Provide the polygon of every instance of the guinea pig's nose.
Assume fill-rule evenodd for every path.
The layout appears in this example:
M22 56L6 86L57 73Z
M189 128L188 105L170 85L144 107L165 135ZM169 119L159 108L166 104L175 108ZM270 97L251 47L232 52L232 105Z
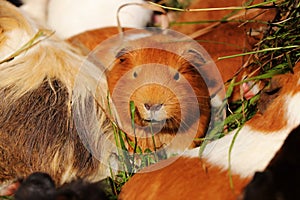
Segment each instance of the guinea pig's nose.
M146 109L147 110L154 111L158 111L160 108L161 110L161 108L163 104L151 104L145 103L144 106Z

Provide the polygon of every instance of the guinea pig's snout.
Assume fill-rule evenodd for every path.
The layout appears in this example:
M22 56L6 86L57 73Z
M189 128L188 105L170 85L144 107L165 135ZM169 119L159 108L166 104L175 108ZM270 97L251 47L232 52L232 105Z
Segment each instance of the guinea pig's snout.
M172 117L172 112L177 104L177 99L174 93L170 89L163 85L154 83L149 84L145 84L135 90L132 95L130 100L134 102L136 107L136 120L140 120L148 125L147 122L155 123L156 122L162 123L166 120Z
M164 104L160 103L145 103L143 104L142 104L144 108L141 110L140 114L144 121L149 121L155 122L162 121L166 120L167 116L167 114L164 108Z
M151 111L158 111L162 108L163 104L153 104L145 103L144 106L146 109L146 110Z

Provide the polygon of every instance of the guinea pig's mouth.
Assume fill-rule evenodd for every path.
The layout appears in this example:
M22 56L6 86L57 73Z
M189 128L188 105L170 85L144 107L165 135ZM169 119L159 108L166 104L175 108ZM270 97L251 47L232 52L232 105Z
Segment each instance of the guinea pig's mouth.
M153 119L144 119L143 121L148 124L162 124L166 122L166 120L160 120L160 121Z
M178 124L176 119L174 118L164 118L160 120L153 118L149 117L142 117L138 109L135 112L135 120L134 120L136 124L142 127L150 127L164 131L175 132L178 130L179 124Z
M148 126L159 127L163 129L169 129L167 130L177 129L177 124L174 124L174 121L171 119L158 120L152 119L153 120L145 119L143 121L143 126Z
M147 127L152 127L152 129L155 133L158 130L160 130L160 132L175 133L178 131L178 124L173 121L175 120L169 119L160 120L160 121L152 119L153 120L145 119L143 120L142 121L142 126Z

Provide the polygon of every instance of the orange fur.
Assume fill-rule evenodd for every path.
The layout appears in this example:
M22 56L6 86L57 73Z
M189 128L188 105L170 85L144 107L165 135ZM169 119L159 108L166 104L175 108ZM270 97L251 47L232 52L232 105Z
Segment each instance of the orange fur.
M86 31L84 32L71 37L66 40L74 46L79 47L83 52L87 54L92 50L96 48L99 44L107 39L114 36L115 35L119 34L119 31L117 27L104 27L106 28L102 28ZM124 31L129 30L131 29L129 28L125 28Z
M146 126L150 124L144 120L145 114L142 108L144 104L160 104L160 102L169 102L166 108L167 118L173 118L172 123L167 123L172 120L167 120L166 126L162 127L158 126L153 128L162 128L161 133L169 133L167 134L156 134L156 141L155 142L158 147L167 145L174 137L182 121L190 124L184 124L183 128L190 130L185 133L192 132L187 138L200 137L205 134L209 120L210 111L209 98L211 94L217 94L222 86L222 81L218 80L219 76L206 54L204 59L209 63L205 63L206 67L199 67L205 75L206 82L208 80L210 95L203 80L203 78L198 73L195 67L190 65L184 58L193 59L197 60L196 52L187 53L194 48L189 42L180 42L164 43L170 39L162 34L156 34L147 30L141 30L127 31L123 40L121 36L112 36L108 39L108 35L117 33L117 29L112 27L85 32L69 39L69 42L84 49L93 50L92 55L95 55L94 62L98 57L103 66L108 69L107 73L109 90L113 95L117 83L122 79L122 84L118 84L119 90L123 94L113 99L118 108L117 101L125 103L119 106L119 114L124 112L121 122L125 121L125 131L132 134L130 116L127 111L129 102L131 100L135 101L137 110L135 117L135 123L139 126ZM186 94L187 88L184 84L179 82L175 84L167 86L163 84L160 86L152 84L148 87L141 84L153 81L153 72L157 71L158 82L173 80L176 70L183 74L184 72L184 77L192 87L194 92L197 96L199 105L192 105L191 102L190 94ZM148 130L145 132L142 127L137 133L142 137L148 137L140 145L146 148L147 146L152 148L153 143ZM201 117L199 126L189 123L195 121L196 116L193 107L198 107L200 106ZM132 77L128 73L132 74L137 70L143 77L143 83L134 81ZM131 37L135 37L144 34L144 37L126 41L126 36ZM174 91L180 84L183 88L181 93L175 94ZM135 87L141 87L131 94L125 94L130 92ZM145 65L155 63L151 66L137 68L137 66ZM195 65L203 65L202 61L196 61ZM163 68L157 65L165 65L169 67ZM114 61L116 54L120 54L118 58ZM118 46L122 46L122 49L115 50ZM168 52L169 51L175 51L178 55ZM147 49L139 49L147 46L151 47ZM111 49L112 53L108 53L107 49ZM176 148L183 145L178 143ZM179 103L183 104L179 108ZM195 136L191 136L196 132ZM181 137L185 141L184 136ZM184 127L190 126L190 128ZM96 48L99 43L100 45Z
M115 60L107 74L109 89L112 95L113 100L120 115L123 119L125 130L130 130L131 124L129 120L130 116L127 110L130 101L134 101L136 109L135 116L135 122L137 127L137 134L139 138L140 145L144 148L153 148L151 133L149 129L149 124L145 108L143 107L147 104L151 105L162 104L165 114L160 113L159 118L166 119L165 124L153 124L153 129L155 133L158 128L158 132L155 136L156 145L160 147L171 143L176 133L180 135L184 134L190 140L194 137L202 137L206 132L210 118L210 101L208 89L203 79L192 64L179 55L174 54L162 49L153 48L121 52L125 54L123 54ZM180 141L180 143L174 145L176 150L180 148L184 142ZM200 121L197 129L199 109L200 111ZM180 80L174 80L177 72ZM160 48L165 48L163 44L157 43ZM148 38L153 44L155 41ZM135 41L136 46L140 41ZM192 93L196 95L194 99ZM145 140L141 137L147 137ZM192 146L196 145L195 141ZM169 46L174 44L166 44ZM133 74L136 74L136 79Z
M249 182L249 178L242 178L237 175L232 176L234 188L230 188L230 181L228 171L221 171L221 169L217 167L202 161L198 158L179 157L181 158L174 158L164 161L157 165L151 166L142 171L137 175L132 177L132 179L122 188L122 192L119 196L119 200L136 199L148 199L146 200L167 199L177 200L182 199L197 199L220 200L232 200L237 198L240 194L245 185ZM164 166L167 162L171 163L165 167L161 168L160 165Z
M262 93L262 98L259 103L258 108L260 109L258 113L248 122L254 124L253 128L264 131L274 131L279 130L287 126L288 120L286 114L286 110L280 108L284 104L286 100L285 95L289 94L293 96L299 92L300 88L298 85L300 78L300 63L297 63L294 69L294 74L290 73L274 76L271 81L271 86L273 85L278 91L273 94L267 94L268 90ZM268 104L267 108L262 108L261 109L261 104L265 107L265 104ZM267 115L264 113L268 113Z

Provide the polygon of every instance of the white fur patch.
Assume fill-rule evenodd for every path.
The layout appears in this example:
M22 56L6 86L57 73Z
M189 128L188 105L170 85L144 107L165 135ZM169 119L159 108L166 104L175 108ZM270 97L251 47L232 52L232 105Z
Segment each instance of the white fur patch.
M48 24L51 28L55 30L58 35L64 38L67 38L79 33L89 30L104 27L117 25L117 11L120 6L129 3L143 3L143 0L115 0L111 1L105 0L72 0L74 1L66 0L50 0L48 10ZM135 5L131 5L125 7L121 9L119 14L120 18L121 27L143 28L151 21L152 11L146 9L140 6Z
M300 98L300 92L295 95L287 95L285 107L278 109L285 109L288 122L287 126L281 130L270 132L262 132L255 130L250 125L245 125L238 134L234 143L231 154L231 169L233 174L238 174L244 177L252 176L257 171L264 170L270 161L281 147L286 138L293 128L300 124L300 108L299 104ZM210 163L218 166L225 170L228 170L229 164L229 149L237 130L236 130L218 140L212 142L207 145L202 156ZM196 157L199 156L199 147L185 153L186 156Z
M233 174L238 174L242 177L248 177L253 175L257 171L263 170L267 165L281 146L287 136L291 130L287 129L267 134L253 130L248 126L244 126L238 134L234 143L231 154L231 169ZM230 146L234 137L236 130L218 140L212 142L207 145L202 155L202 157L212 164L218 166L224 170L228 170L229 165L229 152ZM199 156L199 148L196 148L191 151L187 151L185 155L193 157Z
M24 11L31 17L42 25L46 25L47 13L47 9L48 1L50 0L23 0L23 4L24 3L20 8Z
M231 157L231 169L233 173L241 175L243 177L251 176L257 171L263 170L267 165L281 146L289 133L290 133L291 129L287 129L271 133L267 133L259 132L254 130L248 126L244 126L238 134L234 142L232 150L230 155ZM218 140L208 145L204 152L204 157L211 163L216 164L222 168L226 170L229 166L229 152L230 146L236 133L236 130L229 135Z
M298 125L300 121L300 93L296 93L295 95L288 95L286 99L286 114L288 118L288 125L294 127Z

